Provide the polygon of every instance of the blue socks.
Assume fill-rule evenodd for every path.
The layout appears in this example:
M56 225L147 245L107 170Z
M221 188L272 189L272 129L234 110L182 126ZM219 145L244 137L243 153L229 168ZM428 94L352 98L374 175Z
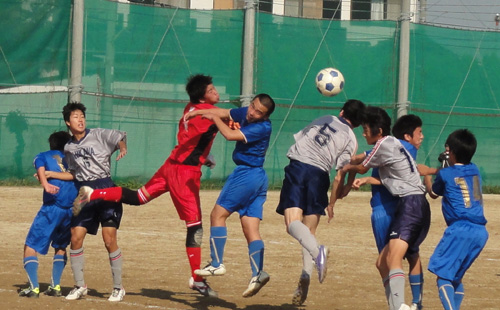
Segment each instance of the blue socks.
M28 278L30 283L31 289L34 289L39 287L38 276L38 265L39 265L37 256L28 256L30 257L25 257L23 260L24 269L26 270Z
M250 264L252 271L252 277L257 276L259 272L263 269L264 253L264 244L262 240L257 240L250 242L248 245Z
M409 275L409 279L412 295L413 296L412 303L419 304L420 304L422 300L423 282L423 273L419 273L421 274L412 275L412 274Z
M225 245L227 240L227 227L223 226L217 227L210 227L210 242L211 258L212 260L211 265L215 267L221 266L219 265L223 263L223 258Z
M56 285L60 285L61 276L67 262L67 256L65 255L54 255L53 259L52 278L52 287L55 287Z

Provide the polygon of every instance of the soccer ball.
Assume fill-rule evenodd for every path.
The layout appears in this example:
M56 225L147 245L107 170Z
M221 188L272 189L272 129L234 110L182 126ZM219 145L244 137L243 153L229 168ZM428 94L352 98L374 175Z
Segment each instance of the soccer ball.
M320 71L316 76L316 86L318 90L322 95L330 97L339 94L342 90L345 83L344 78L342 74L338 69L332 68L325 68Z

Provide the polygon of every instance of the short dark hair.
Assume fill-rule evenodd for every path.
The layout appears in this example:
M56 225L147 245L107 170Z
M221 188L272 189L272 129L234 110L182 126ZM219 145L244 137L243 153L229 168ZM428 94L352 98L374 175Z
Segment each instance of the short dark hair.
M408 114L400 117L396 121L392 129L393 136L399 139L404 140L404 135L407 134L413 137L413 133L416 128L422 127L422 122L421 118L416 115L412 114Z
M63 113L63 118L65 122L69 121L71 113L76 110L81 110L84 116L85 116L86 108L82 103L76 102L69 102L71 103L67 103L63 108L62 115Z
M362 101L354 99L348 99L344 104L342 108L343 112L343 117L348 120L349 120L353 128L358 127L361 123L363 115L364 109L366 108L364 103Z
M255 99L259 99L260 103L265 107L267 108L267 116L270 116L273 112L275 109L275 103L273 99L272 99L270 95L263 93L256 95L252 100L252 101Z
M186 91L189 96L191 103L199 103L201 99L205 96L206 88L211 84L213 84L211 76L199 74L189 76L187 82L186 87Z
M71 135L66 131L60 131L52 133L49 137L48 140L50 146L50 150L58 150L63 151L64 149L65 144L71 139Z
M390 135L391 118L389 116L386 111L381 108L373 106L369 106L364 109L363 119L361 123L369 128L372 134L377 133L382 128L382 136L386 136Z
M471 162L472 158L475 153L477 146L477 141L473 133L466 129L458 129L451 133L448 137L446 141L446 145L448 146L450 152L453 152L457 163L468 164Z

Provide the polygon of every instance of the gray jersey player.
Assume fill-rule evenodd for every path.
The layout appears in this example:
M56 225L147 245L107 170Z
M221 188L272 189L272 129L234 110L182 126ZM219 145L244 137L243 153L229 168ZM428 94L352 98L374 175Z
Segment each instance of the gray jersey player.
M326 206L330 221L333 217L333 208L337 199L341 197L344 190L344 183L345 175L340 169L350 162L351 156L355 154L357 149L356 137L352 129L359 126L364 104L357 100L347 100L337 117L329 115L321 117L313 121L301 131L294 135L295 141L287 153L290 163L285 169L285 176L281 190L280 201L276 211L284 216L288 234L297 239L302 246L303 268L299 283L292 300L293 305L301 305L306 301L314 259L318 271L319 283L323 282L326 275L327 267L328 248L318 244L315 234L321 215L325 215ZM333 183L330 201L328 201L328 192L330 185L330 171L334 168L338 171ZM349 180L352 184L353 178Z
M110 166L111 156L115 151L120 150L116 160L120 159L127 154L126 139L126 133L118 130L102 129L87 129L85 115L86 107L80 103L69 103L63 109L63 115L67 126L73 136L72 140L65 145L65 153L71 174L77 181L78 187L87 186L94 188L106 188L115 186L110 177ZM113 279L113 289L108 301L122 301L125 294L122 284L122 254L117 242L117 230L120 224L122 213L122 203L109 202L100 200L88 204L72 221L70 255L71 265L75 282L75 286L65 298L69 300L78 299L87 294L87 287L85 283L83 270L84 262L84 255L83 242L87 233L96 234L100 225L105 246L108 251Z
M362 121L363 133L368 144L375 145L370 153L360 165L346 165L343 169L344 173L353 172L364 174L371 168L378 167L381 181L393 195L399 196L395 218L391 226L390 240L380 253L377 264L381 266L379 270L383 279L390 310L407 310L411 308L404 303L405 275L402 268L402 260L406 254L418 253L420 245L426 237L430 224L430 208L425 196L425 189L420 178L416 164L412 157L397 139L389 136L391 120L385 111L377 107L367 107Z

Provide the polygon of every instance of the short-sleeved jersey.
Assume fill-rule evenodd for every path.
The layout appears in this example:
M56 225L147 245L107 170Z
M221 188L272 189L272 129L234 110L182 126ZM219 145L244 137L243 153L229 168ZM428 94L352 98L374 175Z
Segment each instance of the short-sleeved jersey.
M269 143L272 130L271 121L267 119L256 122L249 123L246 116L249 107L243 107L230 110L230 116L233 121L240 123L240 132L244 135L245 141L237 141L232 157L234 162L238 165L244 165L254 167L262 167L265 160L265 156Z
M43 205L56 205L62 208L71 208L74 200L77 195L77 190L74 182L51 178L47 181L53 185L59 187L58 193L54 195L44 191L43 194ZM51 150L40 153L34 158L33 164L36 170L42 167L44 167L46 171L61 172L67 172L67 166L64 160L64 153L58 150Z
M398 139L391 136L385 136L377 141L374 147L362 163L364 167L371 168L378 167L381 182L390 192L393 195L401 197L410 195L425 194L425 188L421 181L416 162Z
M288 151L287 157L319 168L329 173L334 166L336 170L340 169L350 162L351 156L355 154L358 146L356 138L351 126L343 118L327 115L316 119L299 132L294 135L295 142Z
M482 189L482 180L478 169L475 164L471 163L466 165L462 165L456 164L452 166L439 170L435 180L432 186L432 191L438 195L443 196L442 201L442 210L444 218L448 226L457 221L467 221L484 226L487 222L484 216L483 208Z
M387 188L383 185L372 185L371 189L372 193L371 204L372 206L383 205L389 204L397 201L398 197L391 194ZM417 148L410 143L404 140L400 139L400 141L411 156L416 160L417 156ZM378 168L372 168L372 177L376 178L380 178ZM367 151L367 156L369 153Z
M119 148L118 143L126 138L126 133L122 131L116 130L97 128L92 129L87 129L84 137L79 141L70 140L66 145L64 149L69 169L78 181L91 181L110 177L111 155Z
M210 120L198 116L186 121L184 119L184 115L190 111L204 109L212 109L216 108L213 104L201 103L196 104L190 103L185 106L183 116L180 118L177 137L178 142L177 146L173 149L169 157L169 159L175 163L180 164L194 166L201 166L205 161L209 153L215 137L218 131L216 125Z

